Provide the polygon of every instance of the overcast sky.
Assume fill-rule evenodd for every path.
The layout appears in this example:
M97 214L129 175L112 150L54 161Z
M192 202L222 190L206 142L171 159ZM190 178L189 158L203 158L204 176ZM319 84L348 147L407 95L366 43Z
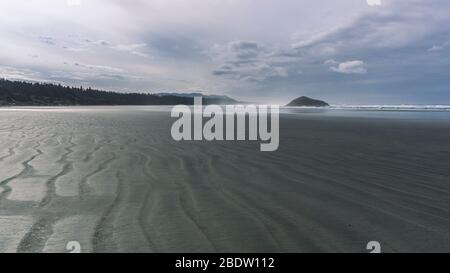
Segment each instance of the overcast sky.
M302 95L323 99L336 104L370 104L383 103L450 104L450 0L194 0L1 0L0 5L0 77L34 81L45 81L77 86L81 85L124 92L181 92L202 91L208 94L224 94L246 101L283 103Z

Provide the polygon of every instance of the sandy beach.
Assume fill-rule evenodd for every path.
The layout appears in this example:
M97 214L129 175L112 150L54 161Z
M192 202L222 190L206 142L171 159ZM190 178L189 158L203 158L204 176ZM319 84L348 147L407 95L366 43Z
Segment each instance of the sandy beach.
M256 142L175 142L170 136L171 114L160 107L80 107L76 108L41 108L1 109L0 114L0 252L65 252L68 241L79 241L83 252L367 252L366 246L369 241L379 241L383 252L450 252L450 122L446 120L427 121L412 119L291 114L280 115L280 149L272 153L261 153Z

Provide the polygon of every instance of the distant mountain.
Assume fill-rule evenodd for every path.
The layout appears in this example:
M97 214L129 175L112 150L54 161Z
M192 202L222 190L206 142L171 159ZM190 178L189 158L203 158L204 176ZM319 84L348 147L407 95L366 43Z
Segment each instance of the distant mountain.
M297 106L316 107L325 107L330 106L329 104L323 101L314 99L307 97L303 96L294 100L287 105L288 106Z
M199 92L191 93L186 93L168 92L163 92L159 93L155 93L153 94L161 97L168 96L188 97L194 97L203 96L203 94Z
M186 93L173 93L165 92L163 93L156 93L153 95L162 96L160 97L169 96L186 97L190 98L202 96L204 98L206 98L212 100L226 101L230 103L231 104L235 103L239 103L239 102L227 96L223 95L204 95L204 94L200 92Z
M0 106L63 106L86 105L176 105L181 104L188 105L192 105L194 101L193 99L194 95L169 94L125 93L102 91L89 88L84 88L68 87L60 85L41 83L34 83L11 81L0 78ZM235 100L225 96L206 96L202 99L204 104L234 104L239 103Z

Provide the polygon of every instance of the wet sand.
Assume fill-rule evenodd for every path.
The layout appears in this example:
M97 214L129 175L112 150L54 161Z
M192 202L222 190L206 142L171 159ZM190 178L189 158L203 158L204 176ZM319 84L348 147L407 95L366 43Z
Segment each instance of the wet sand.
M79 241L83 252L367 252L366 245L369 241L380 241L383 252L450 252L450 122L430 122L409 120L298 115L281 115L280 149L273 153L261 153L257 142L174 142L170 135L170 113L149 107L131 108L98 108L3 109L0 113L0 252L64 252L68 241Z

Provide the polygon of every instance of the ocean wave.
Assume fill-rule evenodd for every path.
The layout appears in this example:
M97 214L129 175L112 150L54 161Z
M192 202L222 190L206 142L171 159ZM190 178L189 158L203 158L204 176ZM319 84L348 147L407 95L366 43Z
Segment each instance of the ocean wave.
M401 105L331 105L328 109L345 110L366 110L397 111L450 111L450 105L409 105L403 104Z

